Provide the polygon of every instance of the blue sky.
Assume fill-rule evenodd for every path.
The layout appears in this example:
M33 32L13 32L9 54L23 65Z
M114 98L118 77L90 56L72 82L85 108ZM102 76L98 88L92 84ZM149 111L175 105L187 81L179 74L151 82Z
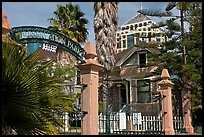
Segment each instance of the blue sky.
M51 25L47 19L53 17L53 13L56 8L58 4L64 5L70 2L2 2L2 10L5 11L9 19L11 26L12 27L29 25L30 26L36 26L47 27ZM141 2L119 2L118 10L119 22L118 21L119 25L120 26L130 19L138 14L137 11L140 10L141 6ZM94 35L94 29L93 25L94 17L94 12L93 8L94 2L72 2L73 4L77 4L81 7L81 11L85 13L85 16L83 16L89 20L88 29L89 33L88 40L94 44L95 44ZM167 2L142 2L142 8L145 9L155 9L164 10L166 6ZM153 21L157 22L162 20L162 18L154 17L150 17Z

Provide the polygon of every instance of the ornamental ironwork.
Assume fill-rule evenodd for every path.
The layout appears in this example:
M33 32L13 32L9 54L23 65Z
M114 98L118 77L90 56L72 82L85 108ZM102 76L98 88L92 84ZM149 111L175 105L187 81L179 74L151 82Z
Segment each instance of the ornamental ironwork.
M80 60L83 61L83 56L84 58L85 52L83 48L82 48L80 44L75 42L71 39L53 30L50 30L46 28L35 26L22 26L18 27L14 27L12 28L10 33L11 39L12 39L21 44L38 43L48 44L63 48L65 50L69 52Z

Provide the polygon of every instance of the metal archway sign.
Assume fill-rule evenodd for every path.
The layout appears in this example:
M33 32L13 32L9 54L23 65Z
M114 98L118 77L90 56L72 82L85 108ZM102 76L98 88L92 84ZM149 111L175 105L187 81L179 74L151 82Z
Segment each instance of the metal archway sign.
M13 27L11 30L10 35L11 39L12 39L21 44L37 43L41 43L53 45L60 47L69 52L81 61L83 61L83 56L84 58L85 52L83 48L82 48L80 44L75 42L69 38L57 32L46 28L35 26L21 26L19 27Z

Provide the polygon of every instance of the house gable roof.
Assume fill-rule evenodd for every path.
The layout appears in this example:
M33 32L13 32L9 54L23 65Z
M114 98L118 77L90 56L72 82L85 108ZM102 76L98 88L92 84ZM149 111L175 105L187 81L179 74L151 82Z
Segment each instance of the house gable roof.
M120 66L132 56L135 52L144 51L146 50L147 51L151 53L156 52L156 53L160 53L159 50L160 49L150 48L144 48L133 46L132 46L127 49L116 54L115 57L116 62L116 66Z

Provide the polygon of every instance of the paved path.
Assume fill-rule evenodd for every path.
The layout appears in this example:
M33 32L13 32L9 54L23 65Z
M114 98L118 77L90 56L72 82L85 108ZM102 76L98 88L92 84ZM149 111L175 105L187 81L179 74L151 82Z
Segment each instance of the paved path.
M178 133L175 135L201 135L203 134L195 133Z

